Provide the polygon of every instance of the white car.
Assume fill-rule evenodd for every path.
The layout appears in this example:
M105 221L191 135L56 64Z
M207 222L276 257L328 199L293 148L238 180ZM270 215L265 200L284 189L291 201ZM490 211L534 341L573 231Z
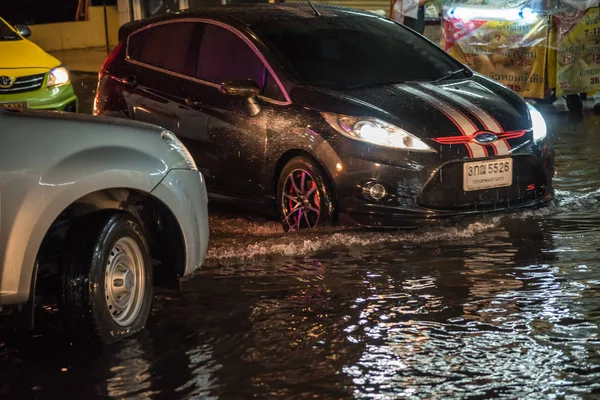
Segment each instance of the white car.
M150 311L153 284L168 284L189 276L204 262L208 244L207 196L204 179L187 150L172 133L153 125L128 121L67 113L0 110L0 312L11 321L20 316L32 328L35 300L50 295L55 296L69 332L74 339L108 343L143 329Z

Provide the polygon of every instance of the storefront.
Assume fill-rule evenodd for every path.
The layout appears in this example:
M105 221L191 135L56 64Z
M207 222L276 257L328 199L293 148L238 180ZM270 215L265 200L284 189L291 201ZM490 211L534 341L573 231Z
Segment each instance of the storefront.
M336 5L353 8L375 12L378 14L388 16L390 9L390 0L316 0L312 3L317 4L327 4ZM306 4L306 0L285 0L284 3L302 3Z
M600 9L598 0L583 1L573 4L569 1L487 0L485 4L471 4L465 1L444 4L441 46L450 54L476 71L505 85L524 97L552 103L559 96L566 96L569 109L576 112L582 110L581 97L600 90Z
M133 19L145 18L166 13L170 13L191 8L198 8L207 7L230 4L255 3L269 3L269 0L119 0L119 2L123 2L128 1L130 5L126 6L133 9Z

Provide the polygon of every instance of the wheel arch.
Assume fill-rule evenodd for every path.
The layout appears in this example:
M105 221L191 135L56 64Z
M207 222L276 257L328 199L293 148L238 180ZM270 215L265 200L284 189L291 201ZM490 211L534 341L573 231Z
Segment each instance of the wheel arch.
M185 268L186 256L186 248L183 233L175 216L163 202L150 194L141 190L122 188L114 188L98 190L87 194L74 201L61 211L47 229L36 254L36 260L39 267L33 270L31 287L36 288L36 292L28 293L31 302L36 295L55 295L56 286L60 281L62 258L66 251L67 239L75 221L92 213L109 210L124 211L132 215L140 224L147 237L153 262L155 277L155 285L170 287L174 286Z

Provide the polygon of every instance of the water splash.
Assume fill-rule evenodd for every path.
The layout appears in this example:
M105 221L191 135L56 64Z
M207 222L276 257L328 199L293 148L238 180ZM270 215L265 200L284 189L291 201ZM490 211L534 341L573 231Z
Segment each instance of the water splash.
M432 229L407 232L340 231L328 234L326 229L313 232L290 233L273 237L247 240L243 238L225 239L213 244L208 253L207 263L243 262L262 256L283 256L288 257L309 255L313 253L338 247L352 248L394 243L416 244L437 241L445 241L471 237L481 232L495 228L499 223L499 217L486 222L474 222L462 227L441 227ZM263 232L260 228L259 234Z

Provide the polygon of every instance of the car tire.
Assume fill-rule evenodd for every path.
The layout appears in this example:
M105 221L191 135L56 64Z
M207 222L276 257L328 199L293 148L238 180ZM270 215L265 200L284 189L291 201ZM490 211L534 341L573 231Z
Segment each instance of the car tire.
M333 192L327 182L325 173L315 161L307 157L301 156L292 159L286 164L281 173L278 180L276 201L278 214L282 225L285 231L291 231L314 228L320 226L332 224L334 216Z
M567 107L570 112L574 114L578 114L578 115L583 113L583 101L581 98L579 94L575 94L571 95L567 95L566 97Z
M77 221L69 236L67 253L63 262L61 312L68 333L74 341L93 342L101 344L108 344L136 333L144 328L151 308L153 276L149 247L141 227L130 214L120 211L99 211Z

